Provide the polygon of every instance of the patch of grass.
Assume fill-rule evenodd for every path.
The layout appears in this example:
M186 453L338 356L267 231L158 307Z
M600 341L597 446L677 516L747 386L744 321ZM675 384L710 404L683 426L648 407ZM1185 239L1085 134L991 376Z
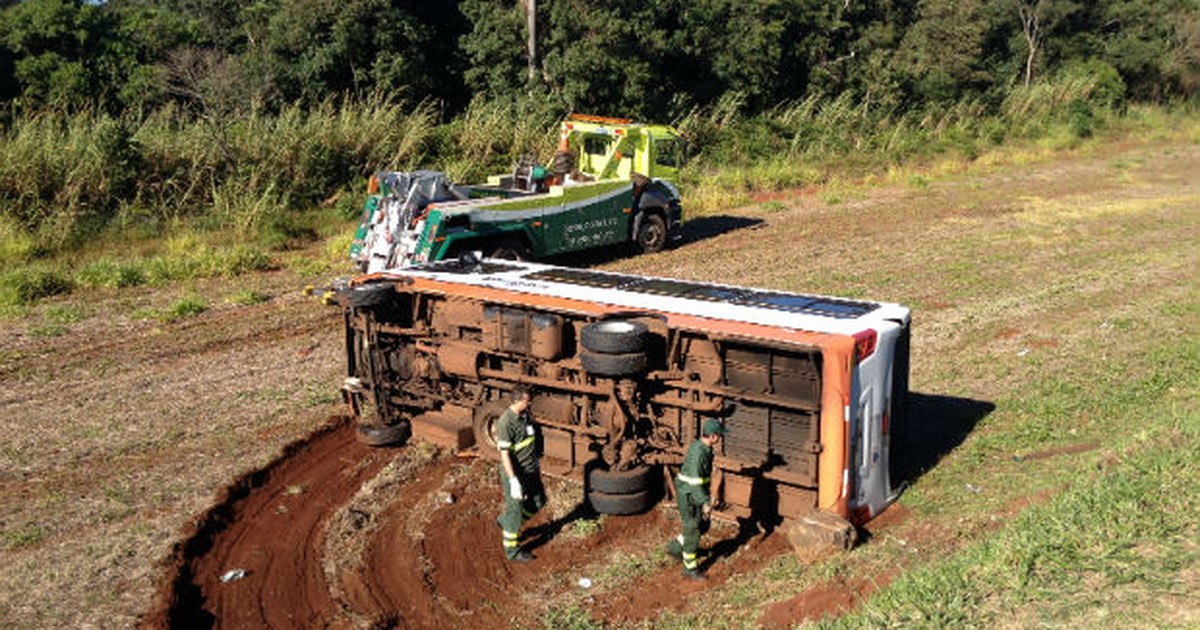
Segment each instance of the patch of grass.
M4 214L0 214L0 267L9 268L26 263L35 253L37 249L34 239L19 227L18 223Z
M141 285L146 281L145 275L140 267L133 263L107 258L103 258L90 263L78 271L75 276L78 283L84 286L119 289Z
M30 334L40 337L54 337L61 336L69 332L69 327L58 323L48 323L30 328Z
M919 190L928 190L930 186L930 181L922 175L913 173L908 176L908 185Z
M198 244L194 248L182 249L166 255L153 257L142 263L147 278L151 283L162 284L173 281L210 277L233 277L250 272L266 270L271 267L271 258L267 253L247 246L237 246L225 248L212 248Z
M787 205L778 200L770 200L761 204L761 208L768 213L778 213L787 211L789 209Z
M299 277L304 278L313 278L328 275L338 269L338 265L335 264L326 259L300 255L289 257L286 261L286 266ZM349 259L347 256L344 266L344 271L348 272L350 267Z
M332 387L311 384L304 387L304 397L303 406L308 407L314 407L334 404L341 401L341 397L338 390Z
M195 294L188 294L178 299L169 307L165 310L156 313L156 318L168 323L174 322L183 319L196 316L204 312L208 309L208 303L202 296Z
M243 306L249 306L262 303L271 299L270 295L258 291L254 289L246 288L248 289L242 289L226 297L225 302Z
M576 538L585 538L599 533L603 528L603 514L595 518L581 518L571 522L564 533L569 537Z
M46 320L53 323L64 324L74 323L83 320L86 316L84 309L78 306L62 305L53 305L45 309L43 315Z
M61 336L70 330L68 325L84 319L85 313L83 309L77 306L59 305L53 305L46 308L42 313L44 323L30 329L31 335L48 337Z
M660 552L649 555L638 555L623 553L617 553L595 578L596 582L602 584L622 584L648 574L653 570L667 561L667 557Z
M4 546L6 550L11 550L33 546L41 542L47 534L46 530L41 526L35 523L28 523L13 529L4 531L2 535Z
M15 305L29 305L47 297L68 293L74 289L74 283L70 277L56 269L40 266L30 266L9 271L0 275L0 304Z
M577 604L573 603L562 608L552 607L543 616L541 626L544 630L599 630L605 626L593 620L588 612Z

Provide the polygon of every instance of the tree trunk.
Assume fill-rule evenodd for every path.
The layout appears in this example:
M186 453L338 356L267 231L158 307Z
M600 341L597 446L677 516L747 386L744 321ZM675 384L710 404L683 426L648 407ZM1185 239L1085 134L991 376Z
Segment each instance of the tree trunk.
M1025 66L1024 84L1027 88L1031 85L1036 54L1040 44L1040 28L1039 19L1036 9L1041 0L1037 0L1031 4L1024 2L1019 3L1019 11L1024 36L1027 42L1028 50Z
M536 55L536 0L526 0L527 34L528 72L528 80L531 82L535 81L537 64Z

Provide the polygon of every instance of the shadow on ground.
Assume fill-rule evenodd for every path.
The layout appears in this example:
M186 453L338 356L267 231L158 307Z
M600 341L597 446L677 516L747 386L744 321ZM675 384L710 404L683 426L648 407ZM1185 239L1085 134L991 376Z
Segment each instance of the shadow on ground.
M940 395L911 392L908 396L907 410L904 426L896 428L896 434L893 439L898 440L900 448L892 450L899 455L892 459L892 485L904 482L911 483L935 466L945 456L961 444L980 422L996 408L991 402Z
M528 529L523 535L522 545L525 550L531 552L544 545L556 536L566 527L579 520L593 520L598 518L599 516L586 501L581 501L567 514L559 518Z
M760 219L732 216L707 216L686 220L683 226L682 239L667 247L677 247L712 238L730 232L754 227L763 223ZM591 267L616 261L637 254L630 245L618 245L565 254L547 258L543 262L551 264L574 267Z
M721 215L717 216L708 216L691 219L684 223L682 243L690 243L715 237L733 231L750 228L763 224L762 219L734 216Z

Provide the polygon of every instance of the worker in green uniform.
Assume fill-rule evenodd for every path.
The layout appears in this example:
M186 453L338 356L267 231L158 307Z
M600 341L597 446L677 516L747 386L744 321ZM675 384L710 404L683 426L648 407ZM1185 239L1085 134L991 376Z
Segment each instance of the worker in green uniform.
M703 580L704 576L698 569L697 554L700 538L706 530L711 509L709 486L714 454L714 446L725 436L726 428L715 418L708 418L703 423L700 437L690 446L675 482L677 502L682 524L682 534L668 543L667 553L682 560L684 576L694 580Z
M537 435L528 410L531 398L529 390L523 386L517 385L510 392L510 404L499 417L495 426L496 442L500 456L500 472L502 491L504 495L504 511L497 520L502 530L504 552L509 560L527 563L535 557L520 546L519 536L522 525L545 505L546 499L539 466L540 446L537 442Z

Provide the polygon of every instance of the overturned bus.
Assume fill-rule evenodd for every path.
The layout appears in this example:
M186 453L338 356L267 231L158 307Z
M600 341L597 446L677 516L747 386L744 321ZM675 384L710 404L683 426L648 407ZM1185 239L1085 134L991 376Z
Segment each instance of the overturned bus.
M729 431L714 461L712 501L724 516L766 515L794 520L825 516L861 526L896 499L897 430L902 426L908 387L910 310L894 304L466 256L358 278L336 296L344 315L348 376L343 390L365 441L382 444L417 436L461 447L495 451L490 428L506 405L506 392L517 383L532 387L531 413L541 433L544 469L584 478L588 502L600 513L630 514L650 508L662 495L653 490L678 467L705 417L720 417Z

